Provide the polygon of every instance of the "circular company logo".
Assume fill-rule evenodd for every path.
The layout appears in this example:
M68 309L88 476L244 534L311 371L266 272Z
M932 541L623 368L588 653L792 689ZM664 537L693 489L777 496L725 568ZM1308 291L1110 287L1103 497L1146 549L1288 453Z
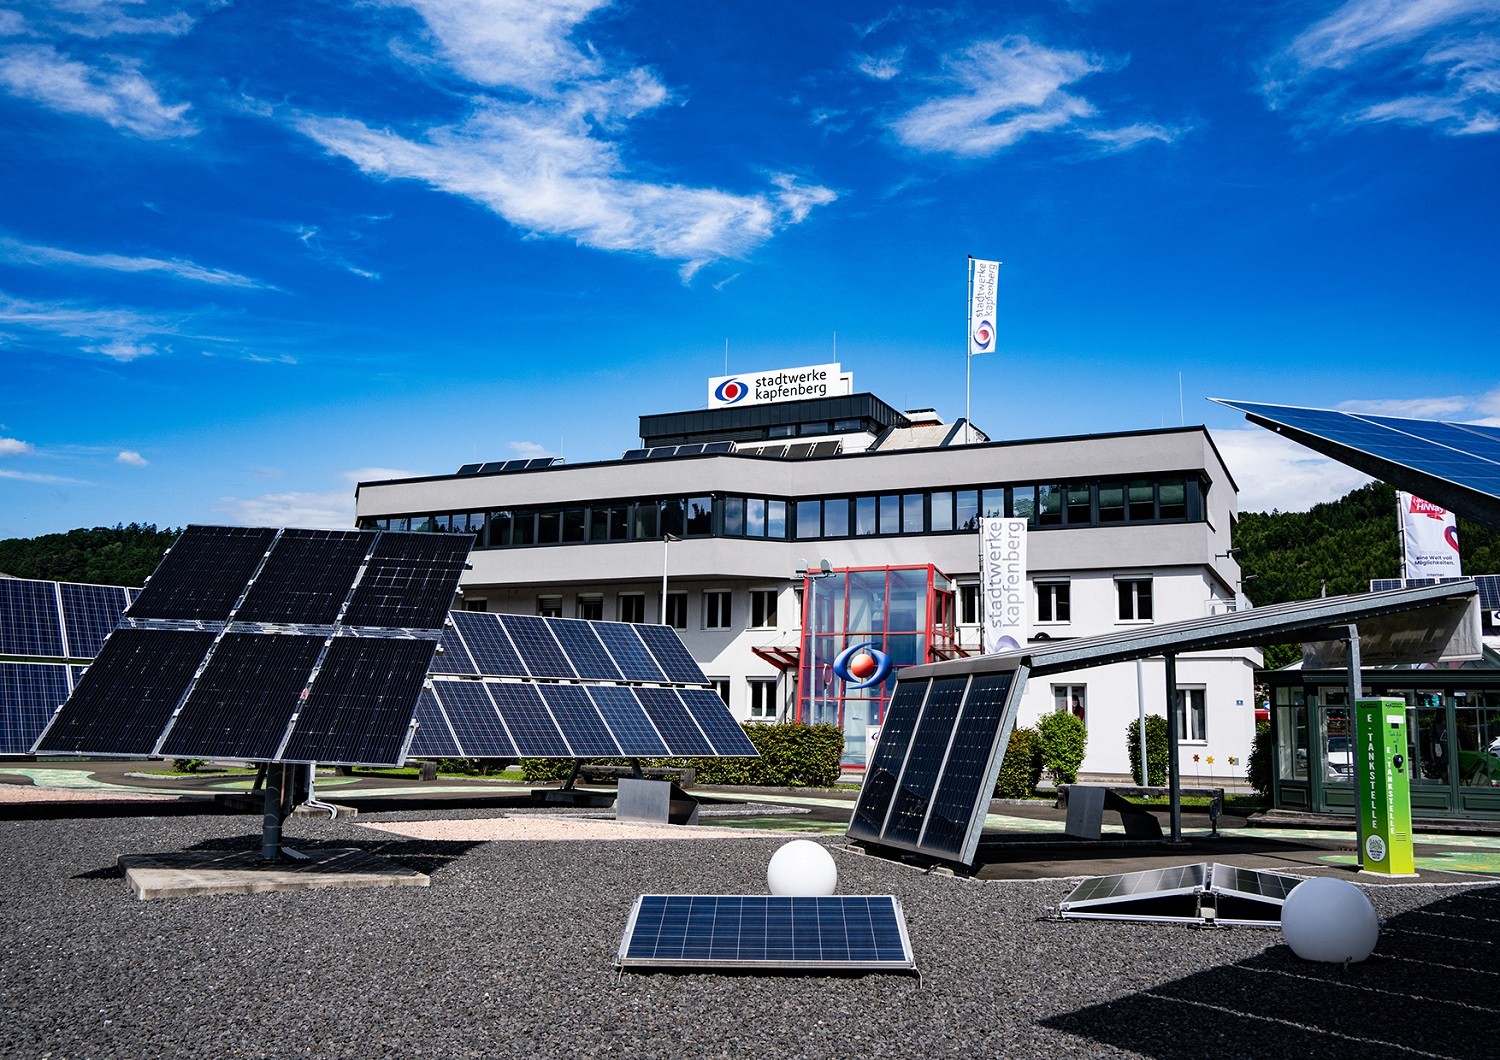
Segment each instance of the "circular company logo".
M1380 862L1385 860L1387 850L1386 845L1381 836L1373 834L1367 838L1365 845L1365 851L1369 860L1373 862Z
M846 691L870 687L881 683L890 675L893 665L889 656L875 646L873 642L866 642L846 648L835 660L832 669L834 674L847 684Z
M719 385L714 392L715 399L727 404L738 402L744 398L749 392L749 388L741 381L737 379L728 379Z
M994 330L991 322L985 320L980 322L973 332L973 340L976 347L982 351L988 350L994 339Z

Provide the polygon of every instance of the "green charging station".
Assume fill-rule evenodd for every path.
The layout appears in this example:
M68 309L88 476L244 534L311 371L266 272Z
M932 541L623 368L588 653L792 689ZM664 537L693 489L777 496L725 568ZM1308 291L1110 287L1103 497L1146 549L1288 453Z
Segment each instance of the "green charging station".
M1355 776L1359 801L1359 856L1361 871L1391 876L1415 876L1412 834L1406 710L1404 699L1358 699L1356 707L1356 735Z

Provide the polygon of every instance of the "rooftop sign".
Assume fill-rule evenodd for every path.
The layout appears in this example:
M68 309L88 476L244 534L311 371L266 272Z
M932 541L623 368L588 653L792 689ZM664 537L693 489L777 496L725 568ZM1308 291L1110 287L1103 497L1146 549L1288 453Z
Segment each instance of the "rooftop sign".
M708 382L708 408L717 408L841 396L853 393L852 373L843 374L839 362L819 365L785 368L711 378Z

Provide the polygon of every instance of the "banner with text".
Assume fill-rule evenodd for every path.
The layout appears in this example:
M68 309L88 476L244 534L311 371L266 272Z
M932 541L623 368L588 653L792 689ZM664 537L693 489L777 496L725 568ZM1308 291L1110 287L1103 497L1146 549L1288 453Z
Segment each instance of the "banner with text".
M839 363L777 369L711 378L708 383L709 393L708 408L717 408L839 396L852 393L852 374L844 374Z
M1397 492L1401 521L1402 548L1404 559L1404 579L1462 576L1457 527L1454 513L1406 492Z
M972 355L992 352L995 348L997 292L999 262L971 258L969 342L968 353Z
M982 648L985 653L1003 652L1021 647L1026 642L1027 608L1027 565L1026 538L1027 520L1010 518L981 518L980 523L980 573L984 615Z

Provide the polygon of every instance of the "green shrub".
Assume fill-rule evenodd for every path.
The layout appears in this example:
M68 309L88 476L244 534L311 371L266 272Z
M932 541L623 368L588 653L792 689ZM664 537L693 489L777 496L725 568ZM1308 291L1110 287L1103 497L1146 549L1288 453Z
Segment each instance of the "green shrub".
M1042 773L1042 764L1037 733L1035 729L1017 726L1012 730L995 789L995 797L1024 799L1032 796Z
M172 767L175 772L184 773L197 773L206 762L202 759L172 759Z
M1273 774L1273 756L1275 752L1270 721L1261 721L1256 724L1255 737L1247 765L1250 783L1255 792L1269 802L1272 798Z
M644 767L689 767L695 770L698 783L720 785L784 787L832 787L840 777L844 735L839 726L788 724L771 725L752 724L742 726L759 753L759 758L686 758L641 760ZM572 768L572 760L525 758L520 762L524 782L547 782L565 780ZM628 765L628 759L612 759L607 764Z
M1078 769L1085 755L1087 739L1086 729L1082 720L1067 711L1045 714L1037 725L1039 748L1043 766L1054 784L1071 784L1076 782Z
M1128 751L1134 783L1138 785L1163 786L1167 783L1169 748L1167 718L1159 715L1147 715L1146 723L1147 777L1143 779L1140 769L1140 724L1139 719L1130 723L1127 729L1127 739Z

